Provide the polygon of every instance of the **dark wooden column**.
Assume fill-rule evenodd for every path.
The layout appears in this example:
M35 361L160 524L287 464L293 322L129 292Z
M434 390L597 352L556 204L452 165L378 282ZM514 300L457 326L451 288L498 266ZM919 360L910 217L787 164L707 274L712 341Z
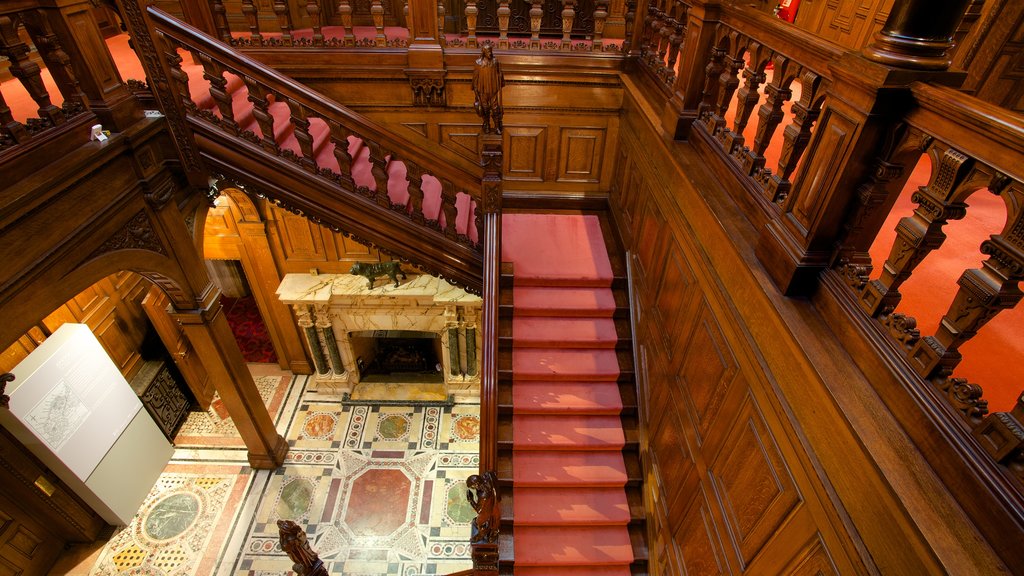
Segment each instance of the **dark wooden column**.
M119 132L142 117L142 109L119 75L94 15L92 2L88 0L47 0L41 3L46 8L46 15L64 50L70 57L74 73L85 96L89 107L107 129Z
M896 0L882 29L875 37L874 42L864 50L864 54L871 60L898 67L927 70L944 70L949 68L952 60L947 53L953 45L953 36L971 0Z

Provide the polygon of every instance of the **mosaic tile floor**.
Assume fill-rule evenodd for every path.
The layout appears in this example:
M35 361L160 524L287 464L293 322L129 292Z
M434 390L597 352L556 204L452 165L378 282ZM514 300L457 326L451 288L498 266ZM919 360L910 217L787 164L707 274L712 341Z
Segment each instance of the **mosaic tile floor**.
M469 568L469 525L474 514L465 498L465 479L478 471L479 405L461 403L450 407L343 405L306 390L306 377L279 377L273 387L265 379L260 390L292 448L283 467L273 471L254 471L245 466L245 451L225 442L232 431L202 423L187 430L188 445L181 446L131 524L116 533L100 554L89 576L151 575L156 576L283 576L290 573L291 563L279 547L275 520L289 518L302 526L331 574L408 576L451 573ZM263 365L253 365L254 378L269 377ZM204 445L203 435L215 441Z

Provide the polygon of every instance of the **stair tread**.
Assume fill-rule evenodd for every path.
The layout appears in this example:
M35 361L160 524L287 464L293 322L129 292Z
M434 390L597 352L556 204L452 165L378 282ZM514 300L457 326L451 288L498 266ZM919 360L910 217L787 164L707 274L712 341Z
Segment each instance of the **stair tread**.
M628 531L625 526L560 526L556 527L538 526L524 526L515 528L515 558L516 566L534 566L571 565L582 566L628 564L633 561L633 553Z
M609 317L614 314L616 307L612 291L606 288L564 287L545 287L513 286L513 304L516 316L572 316Z
M561 413L618 414L623 406L617 383L613 381L581 382L552 382L523 380L516 382L512 387L513 412L518 413Z
M502 260L515 263L515 284L523 285L609 286L614 277L603 239L599 219L594 215L561 214L506 213L502 217Z
M573 349L524 348L512 350L512 369L516 379L533 380L615 380L619 374L619 367L615 351L611 349Z
M611 318L534 317L520 317L517 313L512 321L513 345L523 347L588 348L613 348L618 341L615 324Z
M515 487L514 491L513 504L513 517L516 526L559 525L626 525L630 520L630 511L625 492L622 488L614 487L575 488L559 487L546 488L538 487Z
M631 571L629 565L593 566L520 566L516 565L515 570L515 576L631 576Z
M512 455L512 476L516 487L531 486L596 486L619 487L624 486L628 479L624 458L621 452L607 451L514 451Z
M626 444L619 416L593 415L547 415L525 414L513 416L513 445L516 450L537 449L619 450Z

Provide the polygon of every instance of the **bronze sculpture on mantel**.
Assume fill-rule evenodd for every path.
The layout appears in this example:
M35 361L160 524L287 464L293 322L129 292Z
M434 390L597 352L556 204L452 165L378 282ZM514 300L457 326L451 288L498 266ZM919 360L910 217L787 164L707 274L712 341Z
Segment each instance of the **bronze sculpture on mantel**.
M492 45L488 42L481 47L481 55L475 62L472 83L472 87L475 97L474 108L483 121L482 125L484 133L491 133L493 123L493 132L500 135L503 127L502 122L503 110L502 106L501 91L504 85L504 79L500 64L494 56Z

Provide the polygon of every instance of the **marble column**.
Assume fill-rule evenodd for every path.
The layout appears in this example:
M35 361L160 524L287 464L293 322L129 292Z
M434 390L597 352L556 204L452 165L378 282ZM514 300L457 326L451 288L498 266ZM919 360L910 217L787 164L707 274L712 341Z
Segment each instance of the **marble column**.
M316 327L313 321L310 307L302 305L294 305L298 325L303 329L318 376L326 375L329 371L327 360L325 356Z
M340 376L344 374L346 370L342 362L341 356L332 323L331 322L327 305L317 305L315 308L315 314L316 324L322 341L326 349L332 370L334 376Z

